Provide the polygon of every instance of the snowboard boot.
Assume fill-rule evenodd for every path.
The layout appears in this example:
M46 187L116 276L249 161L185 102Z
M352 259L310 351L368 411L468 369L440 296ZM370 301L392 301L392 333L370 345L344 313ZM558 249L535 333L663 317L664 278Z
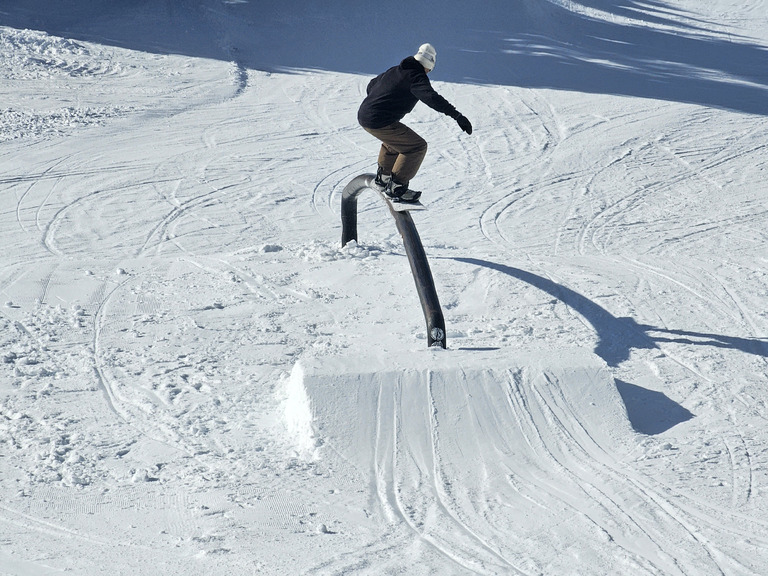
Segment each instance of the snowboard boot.
M407 184L402 184L398 182L393 178L392 178L385 189L385 194L395 202L400 202L413 203L417 202L422 192L409 189Z
M374 182L374 184L379 187L383 189L387 187L391 180L391 175L386 175L383 173L383 169L379 164Z

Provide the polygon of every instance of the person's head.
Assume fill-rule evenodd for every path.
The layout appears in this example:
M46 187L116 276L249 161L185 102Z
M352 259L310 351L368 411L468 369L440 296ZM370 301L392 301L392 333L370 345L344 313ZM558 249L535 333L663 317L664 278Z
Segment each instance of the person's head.
M413 57L424 67L426 72L430 72L434 67L436 63L436 50L431 44L425 43L420 46L417 53Z

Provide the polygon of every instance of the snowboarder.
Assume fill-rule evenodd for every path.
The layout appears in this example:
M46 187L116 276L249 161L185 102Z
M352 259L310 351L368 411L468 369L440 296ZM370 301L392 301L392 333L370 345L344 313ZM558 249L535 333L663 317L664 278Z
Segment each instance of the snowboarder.
M400 122L407 113L411 112L419 100L435 110L447 115L456 120L460 128L469 134L473 133L470 120L457 111L455 107L433 89L427 75L435 66L436 52L432 44L426 43L419 48L417 53L404 59L400 64L389 69L370 81L367 87L367 94L358 111L358 121L364 129L382 142L378 158L378 167L375 182L389 197L404 202L416 202L422 193L409 189L410 182L419 169L427 150L427 142L414 131Z

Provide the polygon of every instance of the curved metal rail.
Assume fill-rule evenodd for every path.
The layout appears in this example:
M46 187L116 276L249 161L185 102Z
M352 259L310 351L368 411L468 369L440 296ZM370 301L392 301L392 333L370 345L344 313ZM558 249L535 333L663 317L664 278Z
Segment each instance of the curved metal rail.
M439 302L429 264L417 230L409 212L399 212L393 209L389 202L384 200L392 215L402 239L417 289L427 327L427 347L438 346L446 349L446 334L444 317ZM354 178L343 190L341 204L342 236L342 246L353 240L357 241L357 198L364 190L370 188L375 177L371 174L363 174Z

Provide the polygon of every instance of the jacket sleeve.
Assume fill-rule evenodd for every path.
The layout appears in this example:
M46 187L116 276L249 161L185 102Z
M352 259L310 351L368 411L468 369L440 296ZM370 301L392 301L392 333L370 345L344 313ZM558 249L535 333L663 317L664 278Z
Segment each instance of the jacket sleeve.
M447 115L452 118L456 119L460 114L454 106L443 97L436 92L432 87L426 74L418 74L415 78L411 86L411 93L421 101L433 109Z
M367 86L366 94L370 94L375 85L377 84L381 76L382 75L380 75L370 80Z

